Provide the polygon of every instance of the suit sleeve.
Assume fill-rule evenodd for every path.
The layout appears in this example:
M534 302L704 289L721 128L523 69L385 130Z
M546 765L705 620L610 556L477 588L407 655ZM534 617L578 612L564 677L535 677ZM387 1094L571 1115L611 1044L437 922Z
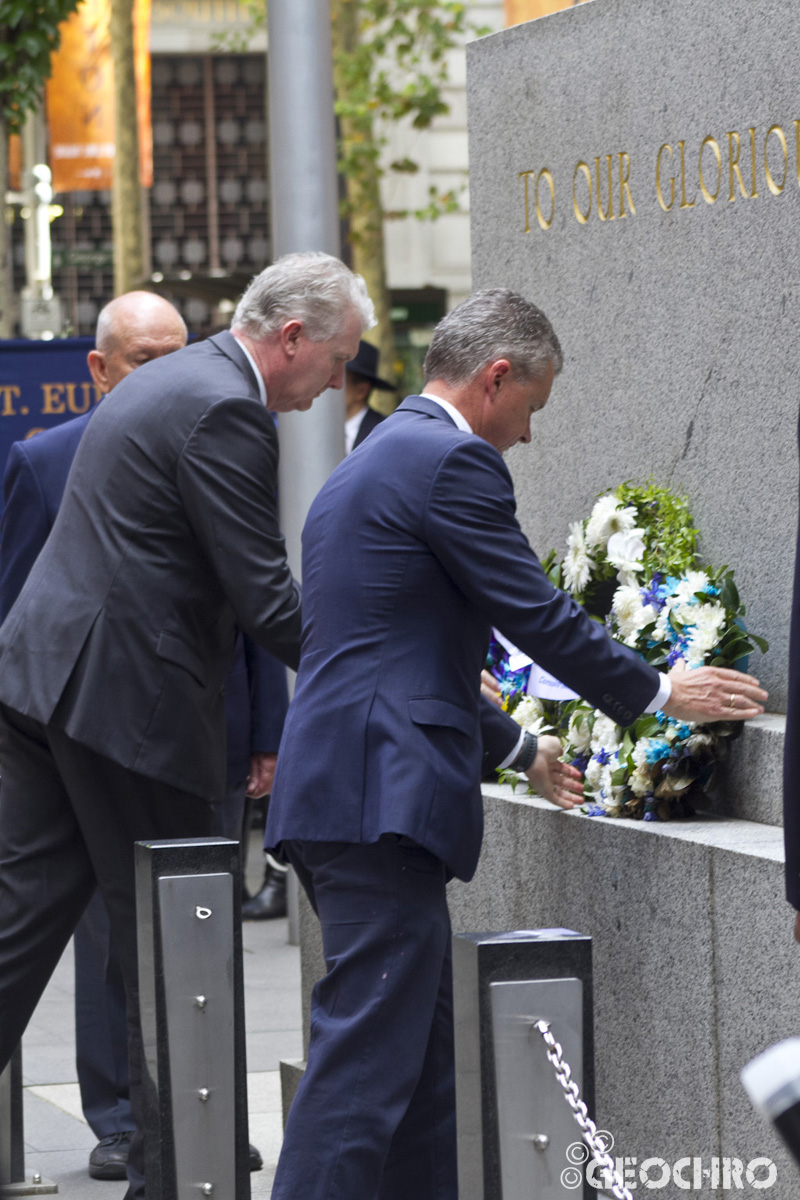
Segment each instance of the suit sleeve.
M207 410L188 439L178 465L178 485L189 521L235 611L239 626L254 640L292 668L298 665L301 621L299 589L291 574L279 528L275 491L277 476L277 435L272 421L263 406L250 398L222 400Z
M0 620L4 620L20 592L35 561L47 538L50 530L45 501L38 481L21 443L14 443L9 453L3 480L4 508L0 530Z
M520 726L508 715L482 695L480 701L479 715L483 747L482 776L490 778L498 765L508 757L520 739Z
M288 692L285 667L272 655L257 645L245 635L244 647L248 678L251 710L250 741L250 753L275 753L278 749L288 708Z
M531 658L620 725L629 725L653 699L659 686L659 674L629 649L618 644L564 592L552 587L516 519L512 481L497 451L477 437L463 438L443 457L431 486L425 517L425 539L453 580L477 608Z

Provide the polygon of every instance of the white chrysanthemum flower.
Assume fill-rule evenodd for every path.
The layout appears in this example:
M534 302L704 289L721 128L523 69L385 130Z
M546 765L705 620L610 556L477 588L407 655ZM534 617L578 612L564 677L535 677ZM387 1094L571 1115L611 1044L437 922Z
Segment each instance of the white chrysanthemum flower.
M606 552L608 562L618 570L617 577L620 583L626 586L635 586L638 574L643 570L643 557L645 546L642 535L644 531L635 527L625 532L616 532L609 537Z
M593 727L591 743L592 749L596 752L602 749L613 750L620 745L622 739L619 727L608 717L602 713L598 713Z
M604 548L614 533L625 533L634 528L637 511L631 507L623 508L620 501L611 493L598 499L587 522L586 535L586 543L590 550L596 548Z
M600 795L602 800L606 806L613 806L619 803L624 789L621 785L616 785L612 784L612 779L613 773L619 768L618 758L613 758L607 765L603 767L600 782Z
M583 525L581 521L577 521L570 524L567 540L567 551L562 564L566 589L574 594L581 594L589 581L591 572L596 566L595 561L589 556L583 531Z
M629 785L634 794L638 797L643 796L652 790L652 782L644 764L637 766L629 779ZM636 752L634 749L634 759Z
M620 639L630 646L635 646L640 630L655 621L658 615L656 609L650 604L643 604L639 587L621 586L615 592L612 603L612 609L616 618Z
M636 741L632 754L632 759L637 770L645 767L647 760L646 756L650 739L642 737Z
M602 764L594 757L590 759L585 772L585 782L589 789L594 792L598 792L601 784L601 780L604 768Z
M589 751L591 743L591 734L588 722L588 713L581 709L575 709L570 718L567 733L567 740L578 754L584 754Z
M677 603L686 603L694 600L695 593L703 591L708 585L710 581L706 571L688 571L679 583L673 594Z
M718 603L699 604L693 611L693 618L696 628L706 633L711 633L718 635L726 619L726 609Z
M657 642L665 641L668 637L669 623L669 618L672 610L670 601L668 600L659 612L653 634L653 639Z
M525 729L528 729L533 722L543 717L544 711L541 700L535 696L525 695L519 701L512 714L514 720Z

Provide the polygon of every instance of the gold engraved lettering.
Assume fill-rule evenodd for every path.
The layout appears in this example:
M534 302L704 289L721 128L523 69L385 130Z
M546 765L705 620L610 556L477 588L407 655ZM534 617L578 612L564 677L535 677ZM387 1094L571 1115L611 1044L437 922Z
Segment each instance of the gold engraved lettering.
M764 170L768 188L773 195L780 195L785 186L788 170L788 151L786 137L780 125L775 124L770 127L767 133L764 146ZM770 170L768 158L768 149L770 136L774 134L777 136L783 155L783 174L780 184L777 184Z
M2 409L0 409L0 416L15 416L16 412L13 406L13 401L19 397L21 393L20 387L15 385L0 385L0 401L2 404Z
M524 179L524 201L525 223L523 233L530 233L529 206L529 178L535 174L535 171L524 171L518 173L518 179Z
M573 208L576 219L582 224L586 224L590 217L592 205L592 178L590 170L587 164L583 161L579 161L576 166L573 175L572 195L573 201ZM580 171L585 177L588 188L588 204L584 213L580 208L577 199L575 189L575 181Z
M686 196L685 167L685 141L679 141L680 161L681 183L681 200L680 209L690 209L694 207L696 200L687 201Z
M656 169L656 188L658 201L660 206L664 212L670 211L674 204L675 194L675 181L674 174L669 177L670 187L670 199L669 204L665 203L663 196L661 181L661 159L664 151L669 152L671 160L673 157L673 151L671 146L665 143L660 147L657 158Z
M66 411L64 399L59 399L64 390L64 385L59 383L49 383L41 385L43 397L42 415L49 415L63 414Z
M748 194L744 184L739 163L740 151L740 137L737 131L730 131L726 134L728 142L729 172L729 202L733 202L735 198L734 185L734 175L736 177L741 195L747 199Z
M597 192L597 209L599 218L602 222L615 219L613 203L612 160L612 155L608 154L606 158L608 182L608 206L606 212L603 211L601 182L600 173L600 157L595 158Z
M701 192L706 203L713 204L716 200L719 194L721 183L721 155L719 146L713 136L709 135L702 141L698 163L698 173ZM716 189L713 193L707 188L703 172L703 152L707 146L711 146L717 163L718 175Z
M627 195L628 202L632 215L636 215L636 211L632 198L629 185L630 173L630 158L628 154L624 152L619 152L618 156L619 162L619 214L620 220L628 215L625 210L625 196Z
M555 210L555 196L554 181L551 173L547 168L543 168L539 173L536 181L535 196L536 213L538 222L541 228L545 230L549 229L553 221ZM546 219L543 214L540 204L539 191L539 186L543 177L550 190L550 216Z
M756 174L756 143L755 139L756 131L755 127L749 128L751 153L752 173L752 188L750 198L754 199L758 197Z

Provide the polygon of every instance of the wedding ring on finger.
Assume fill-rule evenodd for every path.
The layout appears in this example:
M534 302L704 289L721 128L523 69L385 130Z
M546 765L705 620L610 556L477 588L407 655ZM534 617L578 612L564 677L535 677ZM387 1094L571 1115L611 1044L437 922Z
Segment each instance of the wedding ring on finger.
M731 693L730 700L730 709L734 709L737 707L736 702L736 697L735 693Z

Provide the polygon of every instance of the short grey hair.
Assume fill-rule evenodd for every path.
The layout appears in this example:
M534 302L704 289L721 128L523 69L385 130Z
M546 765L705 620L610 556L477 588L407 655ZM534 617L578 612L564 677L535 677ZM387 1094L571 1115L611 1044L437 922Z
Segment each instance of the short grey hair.
M463 385L473 379L487 363L503 358L509 361L516 375L525 380L544 375L550 363L556 375L562 370L563 358L560 343L547 317L536 305L510 289L495 288L477 291L447 314L436 327L423 366L425 381L440 379L451 386Z
M376 324L374 307L362 277L354 273L339 259L326 253L313 251L284 255L253 279L241 298L234 313L230 328L240 330L257 340L276 332L289 320L301 320L310 338L315 341L325 341L341 333L353 310L360 315L363 331Z

